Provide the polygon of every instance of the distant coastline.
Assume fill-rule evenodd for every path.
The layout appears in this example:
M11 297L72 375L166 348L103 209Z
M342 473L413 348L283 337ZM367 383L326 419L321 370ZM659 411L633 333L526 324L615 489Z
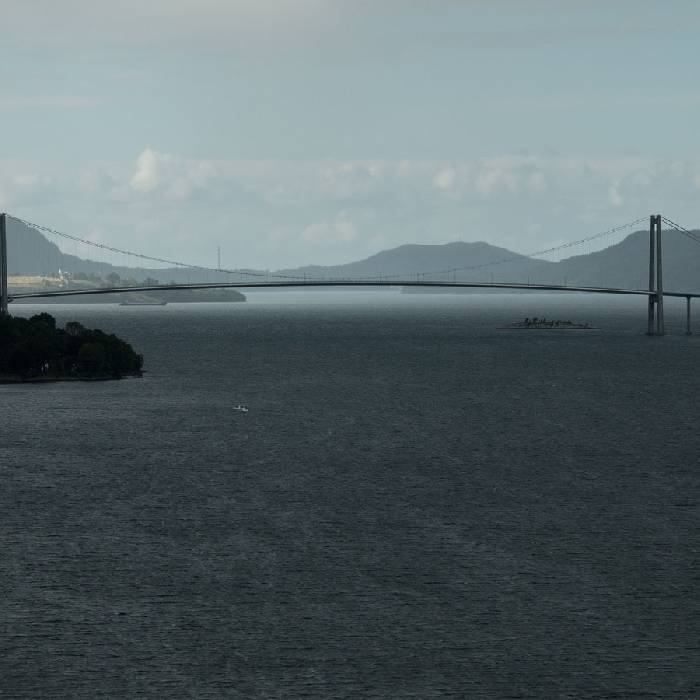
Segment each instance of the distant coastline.
M216 289L186 290L175 290L155 291L146 293L140 292L125 292L110 294L77 295L73 296L20 299L13 300L12 304L98 304L161 305L165 303L210 303L214 302L229 303L239 303L247 301L247 297L236 289ZM40 289L22 289L23 292L34 291L51 291ZM14 289L9 292L19 293L19 289Z

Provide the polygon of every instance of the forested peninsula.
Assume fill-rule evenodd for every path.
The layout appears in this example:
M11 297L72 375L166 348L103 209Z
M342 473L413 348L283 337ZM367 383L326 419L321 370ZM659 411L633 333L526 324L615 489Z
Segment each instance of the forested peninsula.
M88 329L77 322L67 322L64 328L58 328L54 317L46 313L41 313L28 319L9 315L0 316L0 383L39 381L115 379L127 376L142 376L143 357L136 353L130 344L111 334L107 334L98 329Z

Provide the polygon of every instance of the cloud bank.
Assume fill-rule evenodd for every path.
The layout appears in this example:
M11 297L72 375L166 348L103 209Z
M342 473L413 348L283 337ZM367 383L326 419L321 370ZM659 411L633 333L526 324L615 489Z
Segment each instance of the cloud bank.
M98 164L75 173L53 172L47 164L0 161L0 208L39 223L157 256L166 253L197 263L206 263L218 245L225 251L227 266L250 266L272 269L307 263L325 264L340 263L408 242L443 243L452 240L484 240L525 253L598 232L657 210L690 226L699 224L688 204L700 197L700 160L667 160L637 157L602 158L510 155L455 162L411 160L320 160L306 161L197 159L146 148L129 164Z

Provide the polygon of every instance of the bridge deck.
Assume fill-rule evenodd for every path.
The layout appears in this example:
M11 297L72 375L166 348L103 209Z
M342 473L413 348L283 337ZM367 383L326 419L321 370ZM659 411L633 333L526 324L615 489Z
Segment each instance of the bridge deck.
M83 295L99 295L115 293L124 293L177 290L222 289L285 288L316 287L420 287L530 290L541 291L572 292L625 295L655 296L654 292L648 290L600 287L571 286L543 284L507 283L486 283L392 280L287 280L283 281L178 284L99 288L71 289L10 294L10 301L15 299L65 297ZM662 296L688 298L700 298L700 293L670 292L664 291Z

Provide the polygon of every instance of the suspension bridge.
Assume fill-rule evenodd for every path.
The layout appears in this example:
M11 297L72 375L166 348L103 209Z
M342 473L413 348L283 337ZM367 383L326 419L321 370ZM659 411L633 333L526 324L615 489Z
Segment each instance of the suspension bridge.
M700 244L700 235L658 214L649 216L649 248L647 288L632 288L513 282L468 282L456 280L456 273L482 269L524 259L537 259L549 254L558 253L599 240L641 224L648 217L643 217L600 233L526 255L513 256L482 264L427 271L391 277L385 275L345 278L318 278L209 267L156 257L107 245L65 233L6 214L0 214L0 314L8 314L8 304L17 299L42 299L46 298L178 290L335 287L426 287L437 288L519 290L602 294L647 297L647 334L665 335L664 297L686 299L686 333L691 335L691 299L700 298L700 293L672 291L665 291L663 281L663 268L662 223ZM8 294L7 222L9 218L43 233L101 250L153 263L164 264L194 272L215 272L239 276L239 281L154 284L148 283L34 291Z

